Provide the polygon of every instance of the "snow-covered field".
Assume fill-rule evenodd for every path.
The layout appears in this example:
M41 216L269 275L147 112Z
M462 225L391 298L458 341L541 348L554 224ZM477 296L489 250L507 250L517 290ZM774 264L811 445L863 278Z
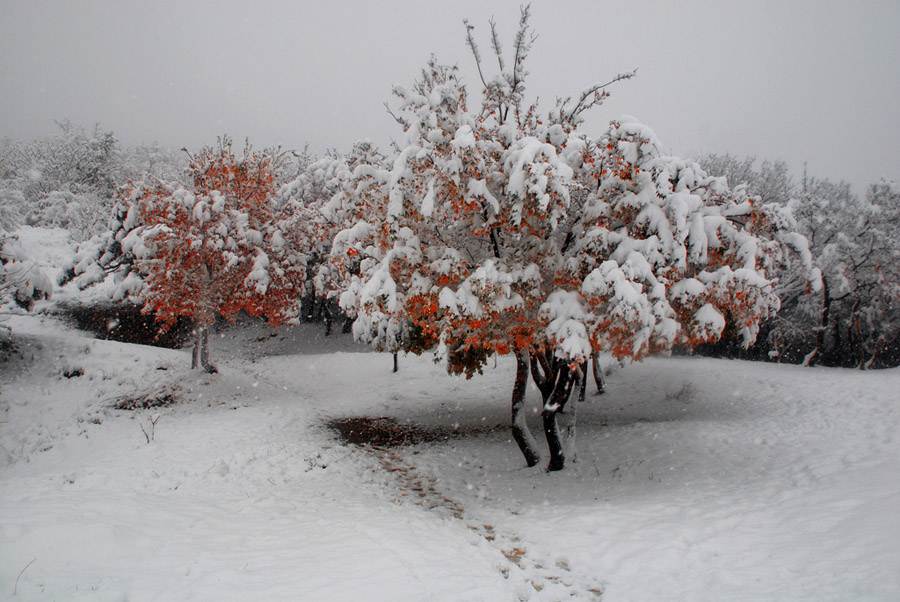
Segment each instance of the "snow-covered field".
M578 461L557 474L527 468L505 429L514 365L504 357L472 381L448 376L427 357L400 357L400 372L391 373L391 357L360 350L344 334L325 338L319 326L276 331L247 322L221 331L211 344L219 375L191 372L189 353L97 340L40 314L8 318L20 351L0 366L0 597L12 600L172 601L325 600L359 601L482 600L724 601L728 600L891 601L900 598L900 371L863 372L695 358L656 359L612 370L604 396L591 396L578 409ZM388 417L424 427L458 428L459 438L372 451L343 443L325 424L333 418L362 415ZM131 411L112 409L114 402L135 393L172 393L174 405ZM537 432L538 393L528 392Z

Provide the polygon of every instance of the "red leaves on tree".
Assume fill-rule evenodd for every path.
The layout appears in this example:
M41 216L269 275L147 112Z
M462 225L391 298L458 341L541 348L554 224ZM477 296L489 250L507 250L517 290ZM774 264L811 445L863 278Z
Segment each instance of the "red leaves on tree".
M305 272L297 267L298 260L285 254L284 234L279 229L279 215L274 203L277 151L254 152L248 145L241 156L234 155L230 139L225 138L214 148L205 148L191 158L185 186L156 182L133 190L129 195L132 219L141 224L138 262L147 287L143 295L145 311L154 311L161 320L169 323L180 316L188 316L202 326L210 325L218 315L232 320L240 311L264 316L277 325L295 315Z

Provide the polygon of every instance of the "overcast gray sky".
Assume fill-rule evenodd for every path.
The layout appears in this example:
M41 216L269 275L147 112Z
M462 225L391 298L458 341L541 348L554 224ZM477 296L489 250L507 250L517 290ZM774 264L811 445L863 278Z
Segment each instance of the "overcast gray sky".
M488 54L488 19L494 15L504 40L510 41L515 31L520 1L335 0L314 2L281 0L0 0L0 136L26 138L53 132L53 120L67 118L87 128L98 122L126 144L157 141L164 146L198 148L226 132L238 141L248 136L254 145L346 149L357 139L368 138L383 146L401 134L383 107L393 84L410 84L433 52L444 62L458 64L473 94L480 86L464 42L463 17L473 22L484 54ZM539 35L529 62L529 93L550 102L626 70L638 68L638 78L616 85L612 98L592 115L586 132L599 135L608 121L623 114L632 114L654 130L670 152L683 156L713 151L786 160L797 175L806 161L811 175L851 181L857 192L880 177L900 178L900 0L649 0L641 1L539 0L532 3L532 24Z

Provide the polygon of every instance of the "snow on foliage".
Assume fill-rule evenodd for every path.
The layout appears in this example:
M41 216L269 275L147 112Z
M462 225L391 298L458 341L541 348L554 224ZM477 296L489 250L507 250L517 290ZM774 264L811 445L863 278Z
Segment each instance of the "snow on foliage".
M139 192L129 210L143 227L132 248L147 284L143 302L164 321L187 314L203 325L211 324L217 314L231 319L240 311L263 316L276 324L295 318L297 311L295 305L305 274L304 258L285 245L286 236L290 236L293 215L280 212L274 204L274 164L278 157L271 151L255 153L248 147L240 157L233 154L230 141L224 139L217 149L205 149L192 158L190 173L193 181L190 190L169 185L153 187Z
M365 201L365 182L382 167L383 157L369 141L359 141L346 156L333 152L311 162L290 182L282 187L278 193L278 201L284 214L292 217L284 229L287 245L306 256L307 266L307 282L316 296L323 298L337 298L346 288L345 271L355 271L362 252L358 242L367 238L365 216L367 205ZM329 261L334 249L340 249L337 253L344 260L337 263Z
M899 204L896 183L885 180L871 186L863 198L852 193L847 183L803 177L800 183L793 182L784 163L764 161L756 168L754 158L738 160L729 155L703 158L704 165L739 187L759 196L764 204L775 209L770 213L779 223L780 240L792 251L776 272L776 291L783 305L777 317L766 325L766 338L756 346L755 355L776 360L862 368L900 365L900 346L897 304L900 277L896 271L899 237L897 231Z
M457 341L458 346L471 348L475 343L465 332L480 331L479 345L502 353L551 346L559 358L576 363L585 359L584 346L561 338L540 316L554 313L541 306L556 292L570 292L578 298L580 324L590 336L590 350L608 350L620 357L640 357L684 344L693 345L720 337L725 327L709 329L709 308L728 319L747 345L754 340L759 324L779 306L767 273L782 253L770 208L758 206L748 195L730 191L723 179L707 176L697 163L662 155L653 132L635 121L618 121L597 141L572 130L572 124L553 124L572 131L558 146L544 141L548 127L534 118L510 125L484 107L480 112L468 112L465 88L458 82L455 69L431 62L423 80L413 88L395 91L403 101L401 123L407 123L407 144L378 181L386 210L361 230L359 223L338 234L341 250L362 234L372 236L364 245L373 250L370 272L358 276L367 295L346 295L344 305L364 322L387 317L413 322L431 340ZM792 243L803 247L796 234L790 233ZM571 146L581 150L576 156L565 152ZM379 331L369 324L362 331Z
M814 319L808 329L816 333L813 351L808 360L836 365L853 365L863 369L884 360L888 366L899 364L897 341L900 336L900 261L900 186L895 182L884 180L871 186L863 199L851 194L848 185L812 180L804 183L804 190L792 204L801 221L812 246L813 260L821 275L820 285L799 301L801 311Z
M347 191L365 210L366 228L354 225L340 233L332 257L339 261L349 239L365 254L358 273L349 274L349 290L340 300L344 309L357 316L357 335L379 348L419 351L440 346L447 351L449 370L472 375L495 353L539 357L538 377L571 391L571 378L556 378L560 371L570 373L597 351L608 351L618 358L635 358L717 339L725 333L740 337L745 346L754 340L761 321L775 313L779 303L769 274L783 255L784 241L777 237L784 224L774 210L739 190L731 191L723 178L709 177L697 163L664 155L653 131L629 117L614 122L596 139L578 130L583 111L602 102L606 93L603 85L576 100L564 99L544 118L523 103L524 61L533 40L525 7L515 41L515 62L506 70L494 25L491 31L503 74L487 82L470 28L468 40L484 83L481 105L470 109L467 88L460 82L456 68L442 65L433 56L413 87L394 87L400 103L396 120L404 130L404 140L387 166L375 165ZM546 400L564 394L548 387ZM563 408L566 397L544 407Z
M81 288L105 279L112 280L109 292L114 300L132 297L164 323L171 323L179 317L187 317L198 323L198 336L205 338L205 329L219 316L232 320L240 312L264 316L273 324L296 321L307 270L306 248L295 242L305 234L298 226L303 220L290 203L281 202L276 194L276 175L285 155L275 148L256 152L248 145L240 156L234 153L229 138L222 138L216 148L206 147L192 157L183 182L171 182L148 176L124 192L119 210L116 229L81 246L62 280L73 280Z
M53 283L34 261L30 259L18 242L17 237L0 230L0 307L14 303L29 310L33 307L35 301L50 298L53 292Z

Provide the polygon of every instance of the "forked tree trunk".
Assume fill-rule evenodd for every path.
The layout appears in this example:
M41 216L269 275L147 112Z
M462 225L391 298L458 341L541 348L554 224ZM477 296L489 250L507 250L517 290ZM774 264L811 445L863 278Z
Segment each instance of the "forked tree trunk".
M559 369L557 380L550 398L542 410L542 419L549 450L550 457L547 470L552 471L561 470L565 467L566 452L559 426L557 417L564 410L566 403L571 395L575 379L567 366Z
M529 370L525 352L516 351L516 373L511 402L511 428L513 437L524 456L528 467L534 467L540 460L540 455L537 449L537 443L527 425L524 409L525 405L525 395Z
M544 433L547 440L550 457L547 470L554 471L563 469L565 465L566 452L557 418L559 414L563 412L569 399L573 392L577 379L576 374L578 370L571 370L568 364L553 357L552 351L533 353L530 358L530 363L532 376L542 396L543 401L542 420Z

